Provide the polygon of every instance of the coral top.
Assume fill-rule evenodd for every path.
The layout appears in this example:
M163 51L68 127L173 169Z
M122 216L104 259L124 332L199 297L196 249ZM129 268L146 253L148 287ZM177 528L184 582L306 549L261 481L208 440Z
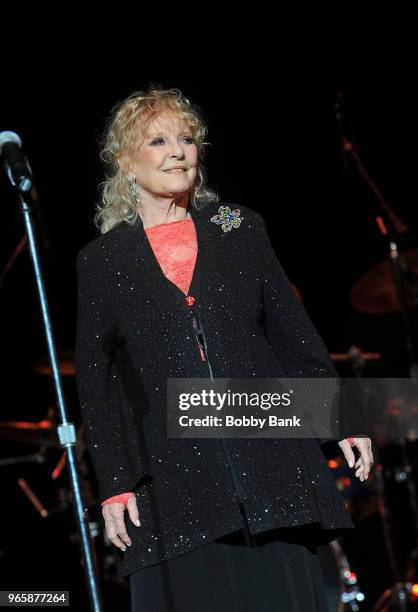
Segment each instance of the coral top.
M192 218L166 224L161 224L149 227L145 231L157 259L163 272L168 279L175 284L187 295L190 287L197 255L197 241L195 227Z
M149 227L145 229L149 241L163 272L168 279L175 284L187 295L190 287L197 255L197 237L193 220L191 218L165 224L161 224ZM126 506L129 499L136 496L133 492L128 492L106 499L101 505L117 502L122 503Z

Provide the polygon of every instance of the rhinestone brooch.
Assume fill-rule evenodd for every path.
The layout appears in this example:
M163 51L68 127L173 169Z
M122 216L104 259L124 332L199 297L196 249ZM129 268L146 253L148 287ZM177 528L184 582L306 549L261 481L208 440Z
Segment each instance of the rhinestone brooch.
M218 214L213 216L210 221L222 226L221 227L224 232L229 232L233 228L239 228L244 217L240 217L240 209L231 210L229 206L220 206L218 210Z

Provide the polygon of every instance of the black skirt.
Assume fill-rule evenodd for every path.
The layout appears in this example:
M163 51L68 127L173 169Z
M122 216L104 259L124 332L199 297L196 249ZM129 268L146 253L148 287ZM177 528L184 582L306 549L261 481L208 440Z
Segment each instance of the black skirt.
M243 529L213 541L177 558L138 570L130 575L132 612L329 612L326 592L316 547L312 544L308 529L296 527L270 531L252 537L251 543L246 537Z

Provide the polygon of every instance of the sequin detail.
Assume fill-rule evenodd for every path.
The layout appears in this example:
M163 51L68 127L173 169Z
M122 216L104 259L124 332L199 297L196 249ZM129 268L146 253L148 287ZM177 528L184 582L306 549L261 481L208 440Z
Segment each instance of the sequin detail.
M329 355L300 301L295 296L271 245L265 224L259 214L247 207L239 207L246 219L239 231L226 234L212 220L220 205L212 204L192 213L198 241L198 255L190 292L196 301L192 308L186 302L186 295L163 275L142 225L122 223L85 246L77 256L78 300L76 347L76 379L87 442L102 501L123 491L135 491L141 527L125 522L132 544L118 562L118 574L125 577L137 569L178 556L243 527L236 489L219 439L169 439L166 432L167 378L207 378L207 363L201 360L192 325L191 310L202 323L214 377L336 377ZM312 523L317 527L318 539L332 540L353 525L317 440L291 439L228 439L228 446L235 471L246 494L244 504L251 534L282 527Z

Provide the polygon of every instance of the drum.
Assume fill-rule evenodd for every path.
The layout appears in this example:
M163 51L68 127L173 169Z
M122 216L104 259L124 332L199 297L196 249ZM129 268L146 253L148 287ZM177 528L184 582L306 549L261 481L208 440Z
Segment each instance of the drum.
M347 609L357 609L356 605L361 603L364 599L364 595L361 591L357 581L357 577L355 573L351 571L347 558L339 542L335 540L326 545L320 546L317 548L328 599L328 604L330 612L342 612Z

